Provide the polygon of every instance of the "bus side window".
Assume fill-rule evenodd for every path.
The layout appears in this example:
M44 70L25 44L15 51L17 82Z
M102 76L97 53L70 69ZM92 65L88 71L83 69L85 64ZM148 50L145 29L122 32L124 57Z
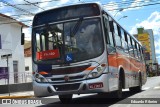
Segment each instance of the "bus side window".
M135 43L135 47L134 45L135 49L135 56L138 60L138 52L137 43L138 42L134 41Z
M127 34L128 47L129 54L131 55L131 45L130 36Z
M114 27L113 26L113 22L111 17L107 17L109 18L109 27L108 25L109 29L109 36L110 46L115 47L115 43L113 35Z
M114 53L116 52L114 39L113 34L113 29L114 31L113 25L113 21L110 20L112 20L110 16L109 19L109 27L108 25L109 31L109 36L108 34L109 38L109 42L111 42L107 45L108 51L109 54Z
M109 40L108 27L109 29L108 22L109 24L108 18L105 14L103 18L104 23L104 27L105 39L107 44L111 44L110 40Z
M116 45L116 46L118 49L122 49L121 37L120 36L118 32L120 32L119 29L120 29L119 26L118 27L116 23L114 23L114 34Z
M113 21L109 21L110 31L110 32L114 32Z
M141 60L140 47L138 43L137 44L137 48L138 54L138 58Z
M146 62L144 60L144 53L141 45L140 50L142 61L142 62Z
M132 57L134 57L134 43L132 38L130 37L131 44L130 51Z
M121 29L122 42L122 46L124 50L124 52L128 53L128 49L127 40L127 34L123 31L125 30Z

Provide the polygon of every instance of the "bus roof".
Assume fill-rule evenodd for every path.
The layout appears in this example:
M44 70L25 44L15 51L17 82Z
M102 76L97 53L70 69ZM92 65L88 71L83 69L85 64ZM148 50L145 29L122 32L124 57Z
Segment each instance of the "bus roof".
M34 17L34 19L37 15L47 12L57 9L64 8L65 7L76 6L84 4L94 4L98 5L100 9L108 14L114 21L114 22L118 23L116 24L118 25L128 34L137 42L141 45L142 45L137 39L126 30L125 29L122 25L119 24L113 16L109 13L107 9L103 7L100 3L95 2L81 3L83 2L75 4L64 5L66 6L61 6L47 10L37 13Z

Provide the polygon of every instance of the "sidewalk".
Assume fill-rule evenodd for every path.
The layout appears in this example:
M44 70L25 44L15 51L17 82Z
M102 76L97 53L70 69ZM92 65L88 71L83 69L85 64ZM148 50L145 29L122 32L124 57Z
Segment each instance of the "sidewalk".
M17 98L33 98L34 96L34 92L32 91L24 91L22 92L16 92L10 93L10 95L9 97L9 93L1 94L0 95L0 99L10 98L14 98L12 99Z

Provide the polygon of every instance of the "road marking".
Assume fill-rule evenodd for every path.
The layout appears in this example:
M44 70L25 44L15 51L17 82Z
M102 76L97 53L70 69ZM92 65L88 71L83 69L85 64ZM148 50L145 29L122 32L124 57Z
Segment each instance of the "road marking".
M122 89L122 91L129 91L129 89Z
M143 90L147 90L151 88L150 87L147 87L143 88Z
M160 89L160 86L157 86L152 89Z
M75 94L74 93L73 98L77 98L87 96L94 95L96 94L81 94L79 95ZM52 96L44 97L45 98L59 98L58 95L54 95L56 96Z
M77 98L87 96L94 95L96 94L81 94L79 95L73 95L73 98Z

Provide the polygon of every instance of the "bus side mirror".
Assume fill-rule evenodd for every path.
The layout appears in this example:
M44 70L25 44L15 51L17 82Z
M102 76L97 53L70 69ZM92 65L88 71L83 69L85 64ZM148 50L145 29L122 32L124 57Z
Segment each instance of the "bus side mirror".
M25 34L23 32L21 35L21 45L24 45L25 41L24 38L25 40Z
M109 21L110 31L113 32L114 31L113 22L114 21Z

